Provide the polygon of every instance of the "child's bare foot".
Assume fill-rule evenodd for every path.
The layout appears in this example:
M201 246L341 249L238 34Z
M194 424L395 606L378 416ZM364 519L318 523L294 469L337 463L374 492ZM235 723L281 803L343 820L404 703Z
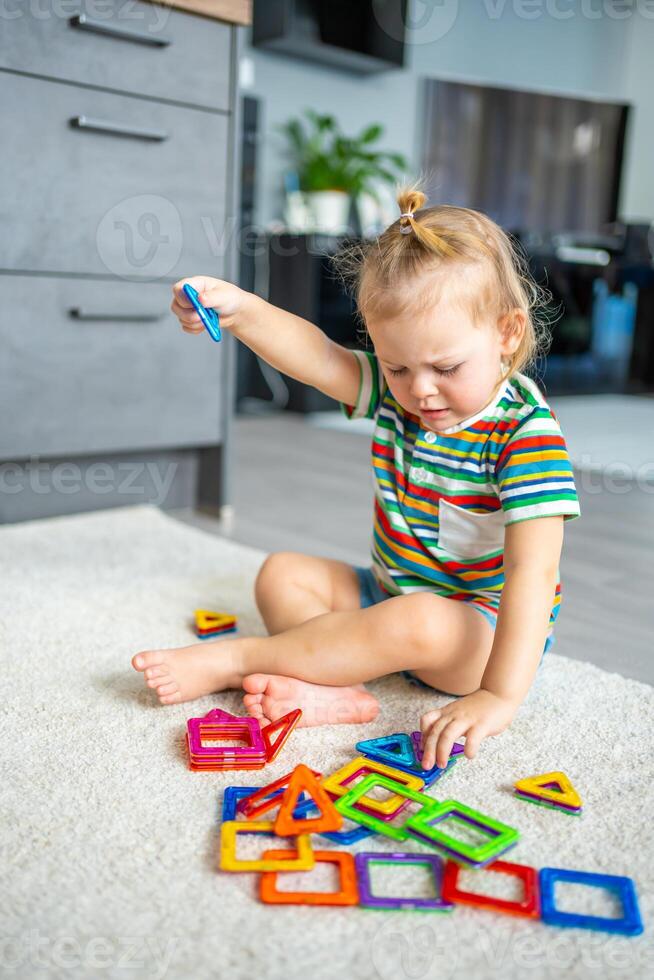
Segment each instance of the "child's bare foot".
M378 715L379 707L378 701L361 686L343 687L317 685L291 677L256 673L245 677L242 682L245 693L243 700L249 714L266 724L272 722L297 707L303 709L299 726L314 726L328 724L358 724L371 721Z
M213 643L208 641L182 648L140 652L132 658L132 666L143 673L147 686L155 690L162 705L188 701L219 690L241 687L241 675L236 668L236 659L231 642L224 639Z

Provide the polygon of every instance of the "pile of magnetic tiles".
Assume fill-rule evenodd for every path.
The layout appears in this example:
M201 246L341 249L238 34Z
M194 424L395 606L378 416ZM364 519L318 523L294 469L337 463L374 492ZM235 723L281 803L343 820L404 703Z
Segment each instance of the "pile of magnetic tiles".
M455 742L446 768L422 769L421 733L399 733L356 743L359 756L327 777L303 765L264 787L230 786L224 789L219 866L226 872L260 872L260 898L270 904L360 906L370 909L411 909L448 913L459 903L541 920L549 925L574 926L634 936L643 931L634 882L629 877L555 868L536 868L499 860L518 841L520 831L453 799L439 802L422 791L438 781L458 762L464 747ZM219 770L260 768L276 758L302 714L298 708L262 730L257 719L237 717L216 708L205 716L188 720L187 736L192 769ZM554 885L561 881L604 888L617 897L623 907L621 919L561 911L555 905ZM410 898L374 894L371 877L374 865L400 866L409 864L427 867L436 897ZM557 808L551 797L579 805L571 813L581 809L581 802L564 773L549 773L515 783L517 797ZM522 883L522 898L507 900L464 890L457 883L462 867L512 875ZM281 872L311 871L318 862L335 864L340 882L336 892L287 891L276 887ZM429 852L410 852L313 850L311 833L346 847L380 834L397 842L417 842L429 848ZM293 847L267 850L256 860L236 856L239 835L292 838ZM443 829L447 820L477 832L480 842L465 841ZM402 812L413 803L419 808L409 816ZM370 793L382 790L388 794L384 800ZM277 808L275 819L259 819ZM246 743L238 746L224 744L227 740Z
M213 638L237 631L237 617L232 614L201 609L196 609L194 615L194 626L195 632L199 639L204 640Z

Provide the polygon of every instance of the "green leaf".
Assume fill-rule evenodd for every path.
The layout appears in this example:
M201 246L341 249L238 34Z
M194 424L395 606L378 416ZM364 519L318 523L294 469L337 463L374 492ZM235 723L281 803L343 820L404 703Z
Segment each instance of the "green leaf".
M359 138L361 143L370 143L375 141L380 138L384 131L384 127L380 124L373 124L365 130Z

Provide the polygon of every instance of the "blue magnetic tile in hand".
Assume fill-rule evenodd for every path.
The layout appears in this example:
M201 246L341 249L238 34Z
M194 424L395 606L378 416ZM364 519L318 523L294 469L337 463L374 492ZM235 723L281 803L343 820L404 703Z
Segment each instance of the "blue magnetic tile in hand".
M187 297L191 302L199 316L205 328L211 337L216 342L220 342L221 338L221 334L219 317L217 313L214 309L204 307L200 301L198 291L187 282L182 288Z
M546 867L540 870L539 874L541 897L541 916L543 921L550 925L583 928L633 936L642 933L643 929L634 882L629 877ZM623 918L616 918L561 911L555 908L554 890L557 881L561 881L603 888L615 894L622 904Z

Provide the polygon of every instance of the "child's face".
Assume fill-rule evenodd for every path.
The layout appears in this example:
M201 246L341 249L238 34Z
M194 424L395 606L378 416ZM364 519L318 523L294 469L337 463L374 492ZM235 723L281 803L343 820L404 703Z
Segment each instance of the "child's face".
M501 377L501 360L518 346L515 334L509 339L505 339L494 320L474 321L470 313L452 304L441 303L429 311L390 320L374 318L366 324L390 390L404 410L419 417L423 427L437 432L455 425L476 414L491 401Z

